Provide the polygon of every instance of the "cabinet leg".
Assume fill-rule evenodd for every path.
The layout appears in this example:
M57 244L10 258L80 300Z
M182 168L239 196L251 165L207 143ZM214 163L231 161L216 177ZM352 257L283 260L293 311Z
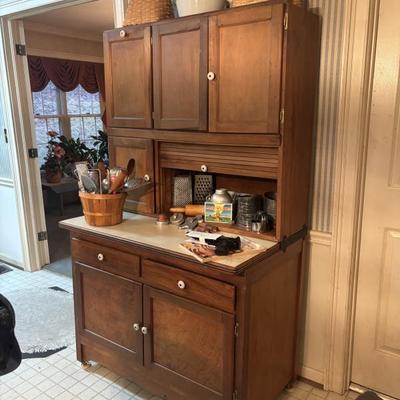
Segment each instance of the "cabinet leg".
M91 367L91 363L87 361L82 361L81 364L81 368L85 370Z

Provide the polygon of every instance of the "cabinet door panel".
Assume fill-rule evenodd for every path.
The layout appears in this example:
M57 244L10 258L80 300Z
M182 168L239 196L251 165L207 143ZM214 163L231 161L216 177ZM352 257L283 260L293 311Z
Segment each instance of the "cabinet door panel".
M209 105L210 131L223 132L279 133L279 127L283 24L284 4L269 6L263 6L229 12L210 17L209 26L210 56L210 71L215 72L215 79L210 81L209 88L210 103Z
M154 123L156 129L178 129L207 130L207 59L208 55L207 46L207 17L199 17L181 21L169 22L165 24L157 25L153 28L154 89L154 104L155 112Z
M152 128L151 110L151 91L151 37L150 27L128 27L123 30L127 35L121 38L119 34L120 30L106 32L104 36L104 50L107 108L107 124L112 127Z
M135 176L140 177L149 176L152 183L154 179L154 164L153 141L149 139L133 138L119 137L109 136L109 143L110 162L112 166L120 166L125 168L130 158L134 158L136 162L135 165ZM146 214L150 214L154 213L154 186L152 184L143 188L143 190L128 195L125 205L125 210Z
M142 285L118 276L89 267L75 261L74 266L74 280L75 302L79 334L99 342L112 348L125 351L131 355L135 355L139 363L143 363L143 343L141 334L133 329L133 324L142 322Z
M234 316L167 293L144 286L144 323L151 331L145 338L145 366L152 369L154 374L162 379L168 379L191 393L207 394L207 399L231 399L233 387L233 344Z

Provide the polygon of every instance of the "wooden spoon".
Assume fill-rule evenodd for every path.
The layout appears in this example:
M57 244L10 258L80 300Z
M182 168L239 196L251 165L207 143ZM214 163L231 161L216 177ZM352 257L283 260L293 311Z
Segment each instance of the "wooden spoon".
M127 175L128 177L127 171L123 170L115 177L115 178L110 187L109 192L114 194L118 191L124 186Z
M127 173L127 177L130 177L134 171L135 165L135 159L131 158L129 161L126 169Z

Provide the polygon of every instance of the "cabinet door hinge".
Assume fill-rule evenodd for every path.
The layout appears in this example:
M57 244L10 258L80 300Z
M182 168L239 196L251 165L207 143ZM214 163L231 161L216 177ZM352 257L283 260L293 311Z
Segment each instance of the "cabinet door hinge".
M43 232L38 232L37 237L38 235L38 241L46 241L48 237L47 236L47 232L45 231L41 231Z
M4 138L6 145L8 142L8 134L7 129L4 129Z
M234 400L238 400L238 394L237 390L235 390L232 395L232 399Z
M283 27L284 25L284 30L288 30L288 14L286 11L284 18Z
M35 159L33 158L38 158L38 149L36 148L31 148L27 150L29 151L28 152L29 158Z
M20 56L26 56L27 54L26 50L26 46L22 44L16 44L16 54Z
M235 336L238 337L239 335L239 323L237 322L235 323L234 332Z
M282 124L284 123L285 115L285 110L283 109L281 109L279 117L281 125Z

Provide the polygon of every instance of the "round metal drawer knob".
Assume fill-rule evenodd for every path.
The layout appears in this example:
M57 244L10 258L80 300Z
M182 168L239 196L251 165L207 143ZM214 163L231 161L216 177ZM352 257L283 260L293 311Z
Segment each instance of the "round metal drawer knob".
M211 81L215 79L216 77L215 73L213 72L208 72L207 77L209 81Z
M148 328L147 327L143 327L142 326L141 331L143 335L147 335L148 333Z
M104 259L104 255L101 253L100 252L97 256L97 258L99 261L103 261Z
M177 284L179 288L183 290L184 289L186 288L186 285L184 281L180 280Z
M124 30L120 30L119 34L121 38L125 38L127 35L126 31Z
M202 172L207 172L208 170L208 169L207 165L201 165L200 169L201 169Z
M140 329L140 325L137 323L135 323L133 324L133 328L135 331L139 331Z

